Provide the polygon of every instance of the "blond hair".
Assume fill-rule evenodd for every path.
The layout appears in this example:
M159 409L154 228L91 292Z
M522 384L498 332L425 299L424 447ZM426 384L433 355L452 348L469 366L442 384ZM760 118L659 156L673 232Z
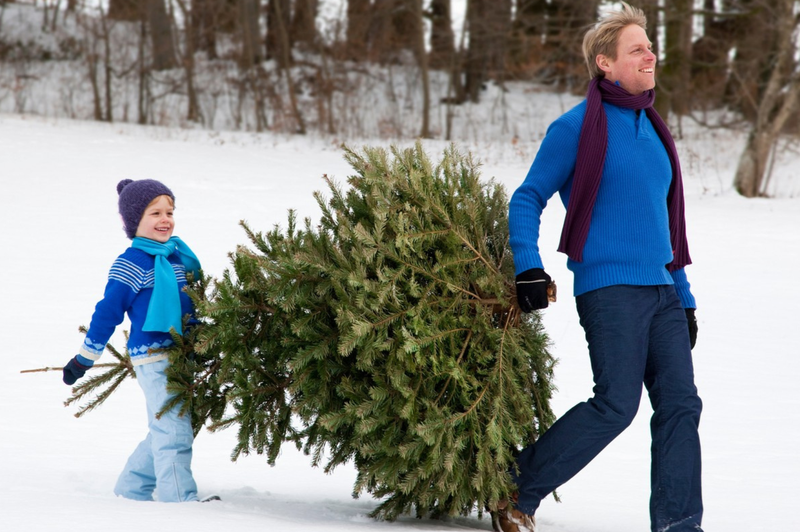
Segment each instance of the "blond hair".
M625 2L621 2L622 9L609 14L588 30L583 39L583 53L590 78L604 76L604 72L596 65L596 56L604 55L615 61L619 36L623 29L631 25L637 25L646 31L646 16L642 10L631 6Z

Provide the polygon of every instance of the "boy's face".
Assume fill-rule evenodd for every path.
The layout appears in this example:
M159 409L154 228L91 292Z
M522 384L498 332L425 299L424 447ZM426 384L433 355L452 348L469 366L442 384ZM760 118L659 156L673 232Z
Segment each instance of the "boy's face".
M136 232L136 236L145 238L164 243L168 241L173 233L175 222L173 216L174 208L169 196L165 195L161 195L148 205L144 212L140 221Z

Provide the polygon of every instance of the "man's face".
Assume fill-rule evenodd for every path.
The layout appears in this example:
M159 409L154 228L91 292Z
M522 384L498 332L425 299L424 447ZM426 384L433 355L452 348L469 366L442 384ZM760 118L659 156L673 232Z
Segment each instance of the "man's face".
M612 82L619 82L620 86L633 95L637 95L655 87L655 74L656 56L651 50L652 45L647 36L645 30L637 25L629 25L621 31L616 50L616 60L601 54L596 57L597 65L605 72L605 78Z

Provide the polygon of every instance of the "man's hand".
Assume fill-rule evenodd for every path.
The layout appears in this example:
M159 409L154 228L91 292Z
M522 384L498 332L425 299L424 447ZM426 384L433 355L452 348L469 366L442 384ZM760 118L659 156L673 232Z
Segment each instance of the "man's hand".
M516 292L518 304L521 310L526 313L536 310L548 307L548 286L551 282L551 278L542 268L535 268L525 271L516 276Z

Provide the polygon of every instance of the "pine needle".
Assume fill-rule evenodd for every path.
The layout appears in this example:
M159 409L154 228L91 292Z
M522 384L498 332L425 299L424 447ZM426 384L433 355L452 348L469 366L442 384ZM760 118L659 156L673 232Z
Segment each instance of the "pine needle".
M117 359L116 363L95 364L93 368L109 368L102 373L88 378L80 384L72 388L72 395L64 403L65 407L84 400L89 400L74 415L78 418L102 405L113 393L126 378L136 379L134 367L127 352L127 346L124 353L120 353L110 342L106 347L111 354ZM127 345L128 332L124 331L124 335ZM82 326L79 330L85 333L86 329Z

